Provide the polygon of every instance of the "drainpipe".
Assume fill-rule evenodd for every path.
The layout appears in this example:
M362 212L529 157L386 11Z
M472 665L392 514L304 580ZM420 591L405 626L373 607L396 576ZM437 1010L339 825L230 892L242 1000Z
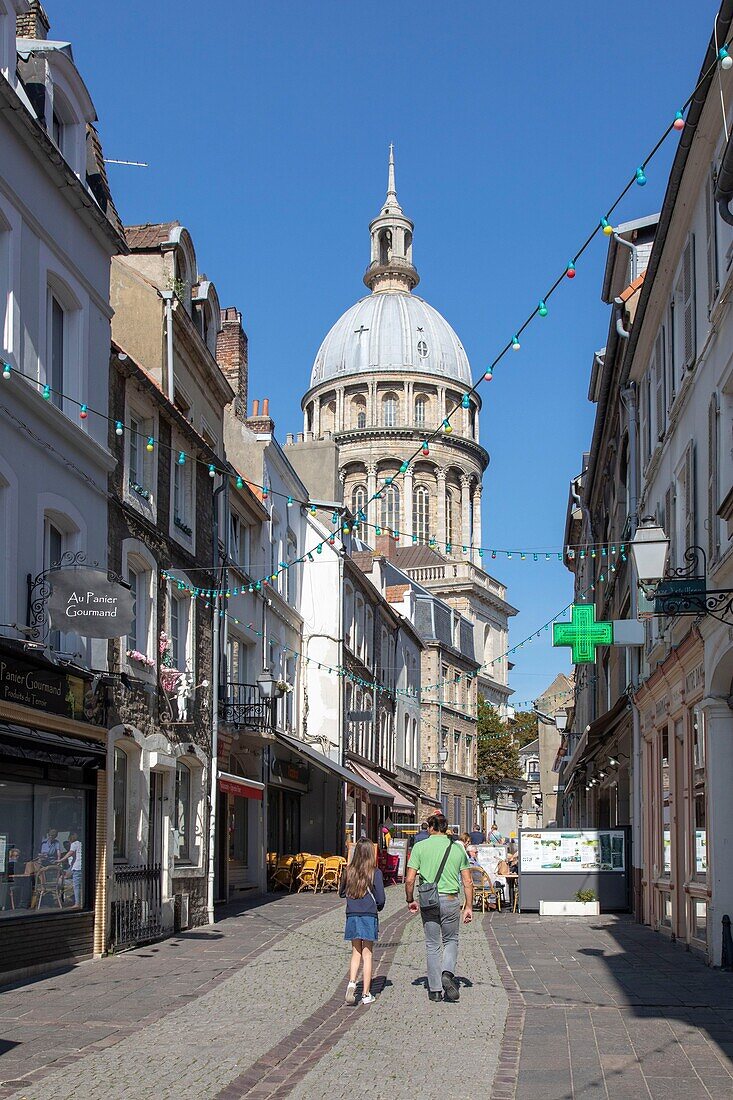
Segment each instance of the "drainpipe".
M633 282L637 278L638 272L638 250L636 245L626 240L616 232L613 235L615 241L619 244L627 248L631 251L630 264L630 273L631 275L630 282Z
M165 304L166 330L166 394L169 401L174 404L175 392L173 370L173 323L172 316L174 291L170 290L164 290L160 292Z
M214 924L214 899L216 852L216 820L218 784L218 717L221 638L220 606L221 602L220 588L226 585L226 567L222 572L215 599L213 625L212 684L212 728L211 751L210 797L207 899L207 919L209 924ZM228 478L226 474L212 496L213 520L213 561L217 566L218 573L219 545L218 496L228 490Z
M632 880L633 910L637 920L643 921L641 882L643 870L643 831L641 826L642 810L642 744L639 710L632 696L639 684L641 667L641 653L638 647L631 647L631 681L629 695L632 713L631 792ZM621 397L626 409L629 446L629 539L633 539L638 523L639 476L638 455L638 409L636 384L631 383L621 390ZM632 554L630 558L630 616L632 620L638 618L638 583Z

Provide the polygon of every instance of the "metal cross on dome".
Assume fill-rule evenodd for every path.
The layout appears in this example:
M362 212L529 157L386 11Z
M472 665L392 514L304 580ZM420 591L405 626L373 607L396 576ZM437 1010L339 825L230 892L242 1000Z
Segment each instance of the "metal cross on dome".
M573 604L571 610L571 622L553 623L553 646L570 646L572 664L595 663L597 646L614 645L614 624L610 621L595 621L595 605Z
M364 333L370 331L368 327L367 327L362 324L358 330L354 330L356 335L360 336Z

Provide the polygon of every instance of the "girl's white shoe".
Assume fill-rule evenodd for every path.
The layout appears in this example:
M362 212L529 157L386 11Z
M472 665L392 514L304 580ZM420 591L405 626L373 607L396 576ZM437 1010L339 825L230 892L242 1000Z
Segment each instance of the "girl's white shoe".
M371 993L367 993L363 995L362 1000L362 1005L368 1005L374 1002L375 998Z
M345 1004L352 1006L356 1004L356 983L350 981L347 985L347 989L345 999Z

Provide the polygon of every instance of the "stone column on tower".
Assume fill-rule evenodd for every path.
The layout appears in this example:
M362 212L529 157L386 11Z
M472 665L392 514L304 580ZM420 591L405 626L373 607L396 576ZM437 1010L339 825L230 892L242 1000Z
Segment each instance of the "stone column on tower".
M320 438L320 413L321 399L318 395L313 404L313 434L316 439Z
M341 469L339 472L339 478L341 485L341 501L345 506L347 503L346 499L346 495L345 484L347 475L345 469Z
M474 547L478 548L481 544L482 540L482 520L481 511L482 485L479 481L474 488L473 497L472 540ZM471 551L471 560L475 563L479 562L477 549Z
M470 541L471 534L470 511L470 476L465 474L461 476L461 514L462 544L467 545Z
M367 495L368 499L367 512L367 516L369 527L369 532L368 539L374 540L374 528L377 522L377 508L378 502L373 498L376 491L377 466L375 462L367 465Z
M436 470L437 486L437 533L438 549L442 552L444 551L446 538L446 480L447 472L443 467Z
M340 432L344 430L344 392L342 388L339 388L336 393L335 432Z
M367 425L371 427L376 427L379 423L379 416L377 406L377 382L375 378L370 381L369 390L369 396L370 406L367 413Z
M400 540L400 545L410 545L412 541L413 523L413 473L410 467L404 475L403 488L404 509L403 510L404 520L401 526L404 533Z

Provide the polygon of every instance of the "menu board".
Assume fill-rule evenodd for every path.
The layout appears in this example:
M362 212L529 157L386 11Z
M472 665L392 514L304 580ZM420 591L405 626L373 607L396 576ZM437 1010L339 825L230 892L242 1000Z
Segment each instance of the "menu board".
M505 845L478 845L476 848L476 857L479 864L487 873L493 883L496 879L498 863L503 859L506 859L507 849Z
M399 857L399 861L397 873L400 879L404 880L406 866L407 850L407 838L393 838L389 847L389 853L390 855Z
M520 872L558 872L575 873L591 871L625 871L624 832L612 830L548 830L528 831L522 830Z

